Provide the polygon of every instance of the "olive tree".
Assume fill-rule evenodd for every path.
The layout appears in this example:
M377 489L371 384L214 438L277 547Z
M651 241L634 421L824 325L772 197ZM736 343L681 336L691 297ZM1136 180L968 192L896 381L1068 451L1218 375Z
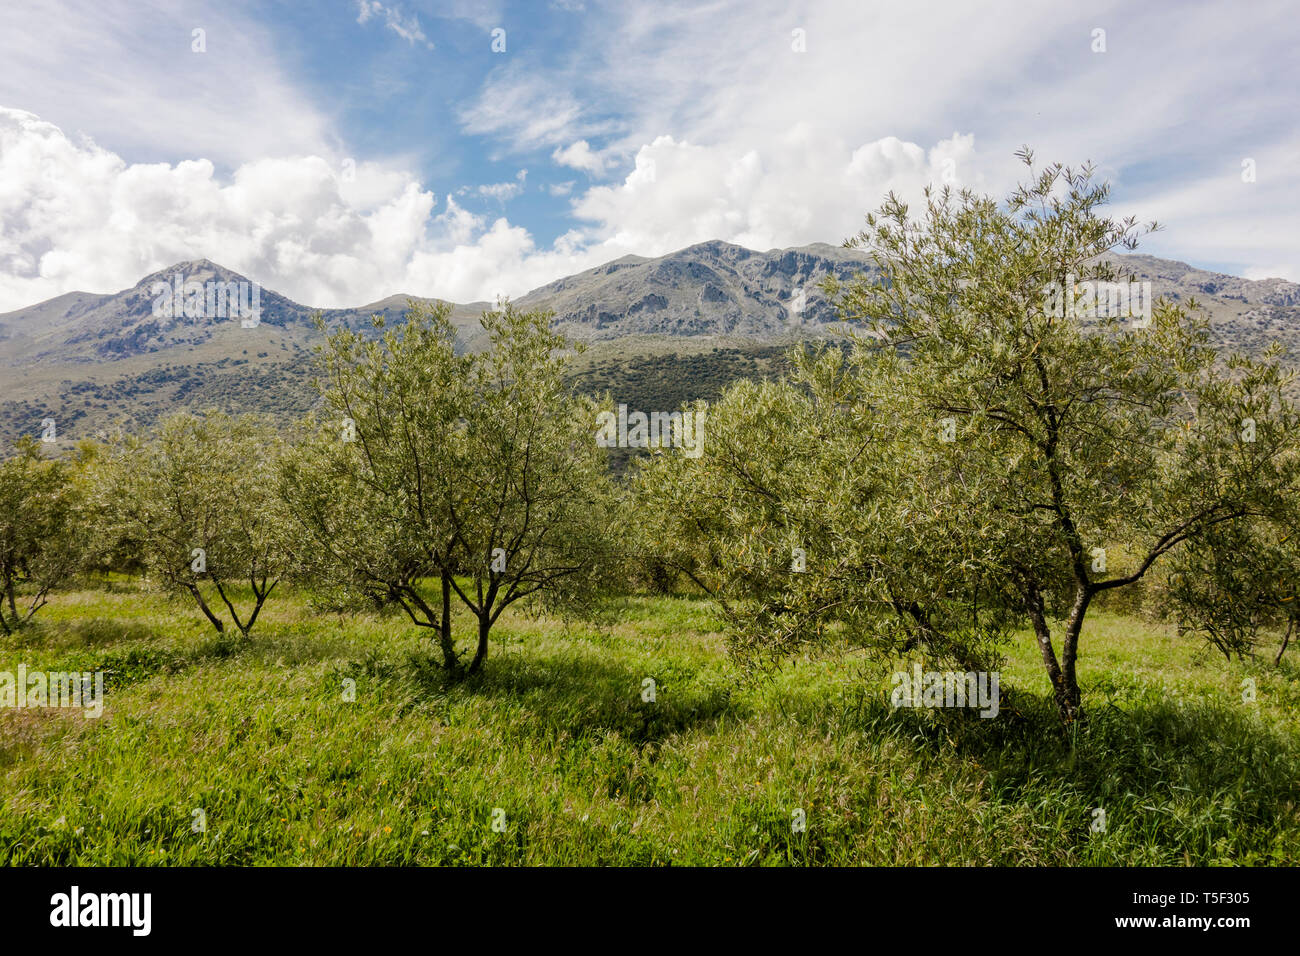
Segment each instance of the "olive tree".
M565 342L549 330L549 313L520 311L510 304L481 318L486 351L461 355L447 305L412 302L404 325L382 330L376 339L343 328L331 334L322 351L320 428L284 469L283 492L306 543L300 554L331 579L400 605L414 624L434 630L445 670L454 678L476 673L487 655L491 629L505 608L526 599L532 607L589 608L616 568L616 539L610 530L614 498L594 436L595 406L571 393L564 381ZM470 652L457 649L452 626L453 600L474 615L477 631Z
M404 324L389 329L378 315L373 322L380 336L370 338L344 326L333 331L318 352L320 403L293 452L281 465L281 493L292 519L298 546L296 572L309 579L401 607L415 625L433 630L448 671L461 669L452 634L452 530L448 507L452 486L452 451L462 429L461 412L466 406L467 358L458 354L447 304L412 302Z
M148 435L123 435L102 458L96 492L113 531L139 559L148 577L166 591L188 594L217 632L224 633L229 622L246 638L291 560L283 505L277 491L277 463L283 452L283 442L271 421L251 415L235 417L214 413L201 417L182 412L166 419Z
M922 423L950 442L927 442L925 471L944 478L932 488L953 509L946 522L921 530L918 555L945 548L952 530L991 576L990 584L1033 629L1060 716L1068 724L1082 715L1076 664L1087 614L1097 595L1139 582L1163 557L1209 528L1248 519L1295 492L1296 415L1283 396L1284 379L1274 360L1221 362L1194 307L1150 302L1150 293L1118 270L1112 252L1135 247L1141 231L1133 220L1114 221L1099 214L1110 189L1092 181L1093 172L1052 165L1000 202L968 192L929 191L919 218L892 194L849 245L867 248L877 267L877 276L826 284L843 317L865 328L858 344L877 353L873 375L890 383L880 395L892 421ZM914 497L912 511L921 514L930 502Z
M84 552L83 492L77 477L78 462L47 459L42 455L40 442L25 436L17 441L14 454L0 463L0 586L4 589L0 604L0 631L8 635L29 621L48 601L51 591L63 584L81 568Z
M793 355L793 371L784 381L734 385L711 410L704 454L698 462L660 453L638 477L639 512L648 514L644 545L719 600L744 646L778 651L822 639L829 627L886 653L914 647L950 658L969 670L988 668L1015 627L1027 625L1035 635L1059 715L1068 725L1082 714L1076 664L1086 617L1097 595L1140 582L1159 561L1210 532L1253 520L1296 493L1296 416L1284 397L1285 381L1272 355L1259 362L1217 356L1197 315L1125 285L1121 310L1112 250L1134 246L1138 227L1099 216L1109 191L1082 172L1053 165L1002 203L967 192L929 192L919 220L893 195L851 243L871 250L876 274L826 286L854 333L843 357L838 348Z
M469 581L452 576L452 589L477 620L477 640L468 671L477 670L487 653L490 630L507 606L526 599L533 608L576 613L589 613L616 578L621 566L619 529L614 525L615 493L608 476L606 455L595 440L596 404L573 393L565 378L569 344L549 328L551 312L521 311L508 302L499 311L485 313L481 321L488 347L469 364L468 401L453 452L447 512L452 532L451 566Z
M1162 596L1164 613L1176 621L1180 634L1201 636L1228 658L1253 656L1265 628L1284 631L1273 663L1279 664L1300 622L1300 536L1293 521L1259 519L1212 527L1189 541L1174 556Z
M735 383L710 408L699 459L659 451L635 474L633 499L640 522L639 551L684 576L718 601L728 621L733 648L745 656L788 652L824 642L832 632L883 657L916 649L973 670L989 669L1010 621L988 573L993 549L955 515L970 506L956 501L928 447L938 442L926 424L893 415L893 391L870 351L823 346L794 350L790 375L776 381ZM989 500L994 496L967 483L967 490Z

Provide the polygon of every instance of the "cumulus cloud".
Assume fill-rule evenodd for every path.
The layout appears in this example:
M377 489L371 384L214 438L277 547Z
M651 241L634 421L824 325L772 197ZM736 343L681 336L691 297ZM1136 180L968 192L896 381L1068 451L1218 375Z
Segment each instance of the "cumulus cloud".
M334 305L374 298L372 290L404 279L414 249L467 238L473 231L449 204L441 221L435 216L435 197L404 173L362 163L349 178L320 157L275 158L244 164L224 182L207 159L174 164L132 164L88 141L73 143L61 130L29 113L0 108L0 308L11 309L71 290L108 292L127 287L147 273L186 259L207 257L310 304Z
M0 109L0 310L11 310L72 290L112 293L178 261L206 257L310 306L354 306L400 292L471 302L518 295L559 277L629 253L655 255L714 237L758 248L837 238L856 229L858 216L888 189L914 192L943 173L945 159L955 158L958 170L974 148L969 137L955 136L928 150L893 138L831 150L805 138L797 126L769 153L697 145L664 136L638 150L633 168L619 184L595 187L573 200L582 224L540 249L528 231L507 219L480 217L448 197L441 201L407 172L370 163L338 168L320 156L273 158L244 164L224 179L207 159L165 164L132 164L89 141L73 142L57 127L21 110ZM522 191L528 171L521 169L513 181L478 187L477 194L499 198Z
M557 164L569 167L597 175L604 172L609 161L606 156L592 150L589 143L585 140L578 140L567 147L555 149L551 157Z
M974 152L973 137L956 135L929 149L891 137L852 148L842 142L831 146L797 124L776 144L766 150L697 145L663 135L636 152L634 167L621 184L591 188L573 204L576 215L590 222L592 237L646 255L660 254L713 237L760 249L842 239L860 228L862 215L891 190L915 201L927 183L942 183L948 175L954 185L978 185L982 180L977 172L963 168Z
M170 164L132 164L89 141L73 142L59 128L24 111L0 108L0 311L10 311L69 291L114 292L132 285L145 275L184 260L208 258L305 304L326 307L357 306L398 292L440 297L462 302L492 300L502 294L516 296L559 276L598 264L604 253L569 236L539 250L527 231L501 218L490 221L463 208L448 196L442 202L407 173L364 162L347 173L318 156L268 159L242 165L226 179L206 159ZM512 185L522 185L524 170Z

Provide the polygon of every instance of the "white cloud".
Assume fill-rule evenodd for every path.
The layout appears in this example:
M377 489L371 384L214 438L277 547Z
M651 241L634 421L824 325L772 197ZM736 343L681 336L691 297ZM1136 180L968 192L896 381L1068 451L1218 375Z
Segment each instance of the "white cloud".
M527 59L519 58L493 71L476 100L461 110L459 116L463 132L486 136L506 142L512 150L523 151L571 143L582 136L608 131L613 127L609 121L596 119L585 109L578 96L550 77L530 69Z
M951 169L957 181L1002 196L1025 172L1011 154L1027 141L1042 162L1094 160L1114 186L1112 215L1157 213L1169 229L1144 241L1142 252L1237 265L1242 272L1284 268L1295 279L1300 246L1294 223L1300 204L1300 179L1292 174L1297 145L1287 124L1300 76L1292 50L1298 37L1294 15L1281 0L1266 0L1244 18L1223 7L1175 8L1157 1L1135 10L1113 0L1100 0L1084 10L1009 0L980 4L869 4L827 1L794 10L780 0L663 1L618 7L618 16L579 18L570 58L518 66L518 75L559 102L578 102L551 154L557 165L595 170L589 156L631 159L624 184L595 186L574 201L597 235L634 237L657 247L712 227L720 238L784 245L813 238L835 242L858 229L862 215L878 204L877 184ZM1237 164L1245 156L1272 156L1252 195L1233 188L1217 197L1220 177L1232 184ZM491 135L517 149L516 128L504 122ZM1108 52L1092 53L1092 29L1107 28ZM925 159L889 152L891 139L925 152ZM806 31L807 53L791 49L791 29ZM591 132L594 117L616 117L603 134Z
M351 182L318 156L267 159L245 164L224 181L207 159L168 164L131 164L88 141L75 144L56 127L24 112L0 109L0 309L11 309L75 289L108 293L131 285L147 273L186 259L207 257L310 304L331 305L373 299L372 291L403 279L414 249L430 242L435 196L402 173L362 163ZM452 215L445 225L447 242L467 234Z
M551 162L601 179L585 189L565 180L544 186L552 196L569 196L575 223L546 249L508 218L483 218L446 197L442 203L403 164L365 164L342 176L328 123L282 78L272 45L248 21L148 0L143 19L121 0L106 0L70 18L51 5L30 17L0 5L0 102L22 103L43 117L0 111L0 310L72 290L115 291L176 260L207 256L310 305L354 305L399 291L465 301L514 294L629 252L649 256L715 237L759 248L844 239L891 188L913 199L925 183L945 179L999 195L1024 173L1010 153L1027 140L1044 161L1095 159L1116 187L1114 212L1164 220L1169 230L1145 241L1141 250L1196 262L1233 262L1242 274L1300 278L1300 238L1294 230L1300 179L1290 174L1300 142L1278 118L1291 114L1296 30L1283 2L1263 0L1248 18L1207 6L1176 13L1158 2L1136 11L1102 0L1085 13L1013 0L941 7L825 1L793 14L780 0L602 6L565 20L569 42L544 49L515 44L459 114L461 129L517 163ZM419 6L425 16L462 16L484 29L500 23L500 9L446 0ZM157 51L171 49L199 17L208 25L208 59L177 52L160 71ZM504 202L523 191L521 178L465 191ZM356 8L363 23L385 23L390 7L371 0ZM96 96L85 96L86 63L112 62L97 78ZM1245 186L1237 175L1242 156L1258 159L1259 179ZM1090 53L1091 28L1108 28L1108 53ZM790 50L793 27L807 30L807 53Z
M26 0L22 3L0 3L0 104L21 106L74 135L83 133L138 161L202 156L228 169L250 159L307 153L329 155L335 144L328 121L282 70L282 56L262 24L238 5L210 5L188 0L104 0L72 6L57 0ZM192 30L205 30L206 53L191 52Z
M502 218L489 222L447 198L440 209L434 194L402 171L363 162L348 176L317 155L248 162L224 179L207 159L170 164L131 164L90 141L74 142L55 126L27 112L0 108L0 311L10 311L69 291L112 292L131 286L146 274L188 259L208 258L309 306L356 306L399 292L435 296L462 302L493 299L499 293L517 296L558 276L597 264L605 252L563 238L549 250L538 250L526 231ZM521 169L512 185L522 187L527 171Z
M492 184L480 185L476 188L477 195L492 199L503 203L518 196L524 191L527 174L527 169L522 169L517 173L514 181Z
M555 149L551 158L559 165L566 166L595 175L603 173L610 161L608 157L592 150L589 143L585 140L578 140L567 147Z
M1300 245L1295 224L1300 202L1300 183L1295 176L1295 156L1300 153L1300 135L1294 134L1268 148L1254 152L1256 181L1244 182L1239 156L1221 156L1209 170L1176 183L1156 185L1125 207L1143 221L1158 220L1165 228L1144 241L1142 251L1187 261L1205 267L1207 263L1248 278L1283 278L1300 282Z
M405 16L397 6L386 6L378 0L357 0L358 14L356 23L365 25L372 17L382 16L386 27L410 44L421 43L431 50L435 49L434 44L428 40L421 27L417 15Z
M929 150L890 138L856 149L814 150L797 128L770 154L700 146L663 137L638 151L634 169L617 185L596 187L574 202L585 227L564 233L549 249L539 249L527 231L502 217L489 222L447 198L440 209L434 194L404 172L365 162L345 172L318 156L271 158L244 164L224 178L207 159L170 164L132 164L89 141L78 143L29 112L0 109L0 311L11 310L69 291L113 292L131 285L148 273L187 259L209 258L310 306L352 306L401 292L467 301L492 299L500 293L516 296L559 277L632 252L655 255L705 239L721 238L758 248L825 239L827 226L845 233L854 229L859 212L888 187L914 192L935 175L944 156L966 157L973 147L968 137L955 137ZM478 194L502 199L523 190L528 170L520 169L513 181L479 187Z
M574 202L575 214L591 223L590 237L624 251L654 256L700 241L718 238L759 249L842 239L860 228L863 214L891 190L915 200L928 182L942 182L946 159L952 158L958 171L974 153L973 137L955 135L930 150L889 137L854 148L807 137L807 130L797 124L767 150L702 146L663 136L637 151L634 168L619 185L593 187Z

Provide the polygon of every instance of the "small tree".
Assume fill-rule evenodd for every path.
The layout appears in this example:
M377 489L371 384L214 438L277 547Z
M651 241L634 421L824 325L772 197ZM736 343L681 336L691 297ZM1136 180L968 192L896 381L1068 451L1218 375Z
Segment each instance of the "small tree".
M1090 174L1053 166L1001 204L969 193L930 192L920 221L893 195L854 242L871 248L879 275L826 285L844 318L864 324L843 361L834 349L794 356L794 371L786 382L736 385L712 408L704 457L699 462L659 456L638 479L641 498L665 502L647 534L660 555L720 600L744 646L780 650L820 639L830 625L883 652L919 648L975 670L989 667L1015 625L1032 626L1061 720L1073 723L1082 712L1075 662L1087 613L1097 595L1133 584L1180 545L1262 514L1295 494L1297 415L1282 395L1286 381L1274 361L1218 360L1202 322L1182 309L1123 291L1124 312L1109 308L1118 273L1105 254L1135 244L1135 226L1098 217L1108 189L1091 184ZM1074 297L1082 288L1105 303L1100 315L1080 315Z
M454 678L477 672L486 656L491 628L506 606L531 597L533 604L582 608L614 569L608 519L613 497L595 441L592 406L570 394L563 382L563 340L549 331L547 313L521 313L512 306L482 316L488 351L472 355L459 355L447 304L412 303L405 324L370 341L345 328L332 334L322 352L322 425L284 471L284 492L307 543L301 555L333 580L400 605L414 624L435 630L444 668ZM452 631L452 597L463 603L477 619L477 639L468 661L456 648Z
M393 602L400 606L416 626L433 629L447 670L460 672L451 623L451 531L446 505L450 488L449 451L459 428L459 409L464 406L465 359L457 354L449 305L412 302L404 325L386 331L381 317L373 319L382 336L370 340L345 327L333 332L318 352L322 406L295 453L284 461L281 487L299 536L299 572L345 590L363 593L378 603ZM429 579L436 581L438 597L429 595Z
M917 649L976 671L992 667L994 646L1007 631L1007 613L988 579L989 545L955 518L946 476L934 467L929 446L938 442L927 426L894 418L887 407L893 390L868 352L846 356L840 349L824 348L792 351L790 376L779 381L735 383L710 407L703 455L696 460L667 451L656 453L634 478L636 512L642 517L640 551L685 576L718 601L727 619L734 649L744 657L789 652L824 641L832 631L882 656Z
M283 507L276 491L277 462L284 446L271 423L250 414L236 418L216 413L201 417L183 413L167 418L149 437L126 436L103 458L97 490L105 513L110 514L114 529L136 553L147 574L165 590L189 594L218 633L225 633L227 619L247 638L290 560ZM240 594L246 584L249 598Z
M490 630L507 606L528 599L535 607L580 612L593 610L597 597L612 583L620 567L618 531L614 526L615 496L607 474L607 458L595 440L596 405L573 394L565 380L567 342L548 328L552 312L521 312L508 302L499 312L485 313L481 322L489 346L470 363L469 401L454 450L448 513L452 534L451 565L471 580L468 588L452 577L453 590L478 621L477 645L468 669L473 673L486 657Z
M1177 622L1179 633L1201 636L1228 658L1254 655L1262 628L1284 630L1274 663L1279 664L1300 622L1300 538L1293 524L1259 519L1212 527L1187 542L1174 557L1163 595L1163 611Z
M50 592L67 581L81 567L83 555L80 513L83 496L75 475L76 463L43 458L39 441L26 436L17 441L15 454L0 463L0 586L4 587L0 605L0 631L8 635L26 623L48 602Z
M1159 559L1208 528L1249 518L1295 492L1297 418L1283 395L1284 379L1275 363L1235 359L1220 367L1203 322L1186 309L1163 302L1146 309L1107 255L1117 248L1134 248L1139 233L1133 220L1113 221L1097 214L1110 190L1091 181L1092 168L1076 171L1055 164L1015 191L1004 205L968 192L929 192L919 221L892 195L851 244L871 250L880 278L827 284L845 318L866 324L860 347L873 349L891 391L877 397L892 419L951 429L948 447L931 442L923 473L949 476L932 490L970 503L948 515L962 540L987 544L994 587L1032 625L1062 721L1073 722L1082 711L1075 663L1086 616L1096 595L1140 581ZM1106 559L1117 543L1137 556L1127 567ZM943 545L934 535L926 535L921 552Z

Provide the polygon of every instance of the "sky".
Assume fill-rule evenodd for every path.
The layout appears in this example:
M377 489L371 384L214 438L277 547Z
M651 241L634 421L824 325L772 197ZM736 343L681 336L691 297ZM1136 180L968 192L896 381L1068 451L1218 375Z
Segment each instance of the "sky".
M891 189L914 201L928 182L1003 196L1026 174L1013 153L1028 144L1041 162L1092 163L1113 186L1111 214L1164 224L1138 250L1249 278L1300 278L1300 18L1289 2L1206 3L869 0L652 2L580 0L323 0L317 3L162 0L6 1L0 7L0 313L71 291L115 292L179 261L208 258L310 307L359 306L398 292L467 302L509 297L624 255L656 256L714 238L760 250L847 239Z

